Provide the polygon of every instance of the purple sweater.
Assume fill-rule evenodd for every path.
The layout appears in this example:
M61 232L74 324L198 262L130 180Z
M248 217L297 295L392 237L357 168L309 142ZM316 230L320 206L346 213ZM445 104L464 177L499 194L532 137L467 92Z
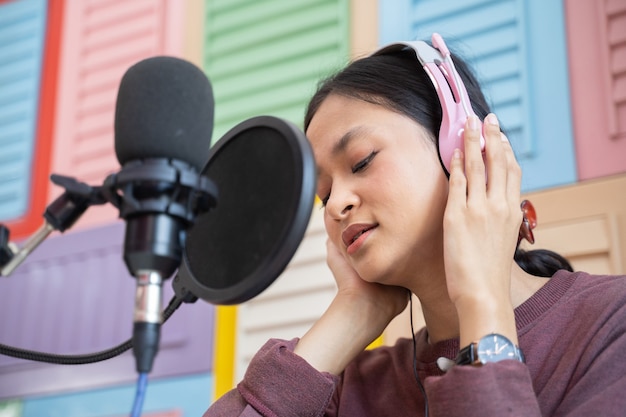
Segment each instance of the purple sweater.
M438 368L437 358L454 358L459 351L458 339L441 342L434 345L428 344L426 328L417 333L417 365L420 378L424 383L431 417L444 416L590 416L597 417L626 416L626 276L594 276L579 272L558 271L545 286L515 310L519 341L526 358L526 364L514 361L504 361L479 367L455 366L445 372ZM424 401L413 374L413 348L411 339L400 339L393 347L383 347L363 352L338 376L319 372L292 352L297 340L285 341L272 339L263 346L250 363L243 381L211 406L203 417L256 416L323 416L378 417L423 416Z

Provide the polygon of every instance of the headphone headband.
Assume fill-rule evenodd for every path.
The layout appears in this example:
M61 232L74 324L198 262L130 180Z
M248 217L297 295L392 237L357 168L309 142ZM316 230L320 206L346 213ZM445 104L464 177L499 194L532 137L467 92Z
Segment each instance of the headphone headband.
M375 51L372 56L381 55L406 50L412 50L416 57L429 77L438 95L442 111L442 121L439 132L438 147L439 154L447 174L449 174L451 157L455 149L464 149L463 132L466 120L469 116L474 115L467 91L455 67L448 49L440 34L434 33L432 39L433 47L423 41L406 41L389 44ZM481 147L484 151L485 144L484 139L481 135Z

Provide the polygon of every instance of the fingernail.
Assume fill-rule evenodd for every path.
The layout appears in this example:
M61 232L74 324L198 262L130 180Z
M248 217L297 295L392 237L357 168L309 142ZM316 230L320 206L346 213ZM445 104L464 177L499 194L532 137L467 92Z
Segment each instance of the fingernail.
M498 124L498 120L495 114L491 113L489 113L485 118L485 122L491 125L497 126Z
M460 149L456 148L453 153L453 159L460 159L461 157L461 153Z
M470 130L475 131L477 131L479 128L479 121L477 117L473 115L469 117L469 122L468 126Z

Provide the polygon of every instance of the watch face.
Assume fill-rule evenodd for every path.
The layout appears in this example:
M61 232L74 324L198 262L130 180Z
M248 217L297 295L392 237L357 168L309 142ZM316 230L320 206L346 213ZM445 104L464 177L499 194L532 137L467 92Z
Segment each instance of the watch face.
M477 345L477 356L481 363L496 362L508 359L517 359L517 349L511 341L505 337L497 334L492 334L481 338Z

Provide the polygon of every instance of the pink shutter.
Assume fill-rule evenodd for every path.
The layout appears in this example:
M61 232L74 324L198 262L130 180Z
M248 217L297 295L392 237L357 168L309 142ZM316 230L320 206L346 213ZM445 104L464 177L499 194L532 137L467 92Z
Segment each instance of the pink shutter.
M570 66L572 106L579 178L582 180L626 172L626 3L622 0L592 0L586 1L566 0L567 30Z
M156 55L167 55L180 56L182 49L184 6L182 2L162 0L142 0L124 1L102 0L68 1L65 10L57 104L57 118L51 167L51 173L71 176L90 185L101 185L108 174L119 170L119 164L115 156L113 127L115 102L120 79L131 65L144 58ZM113 221L119 215L111 205L91 207L78 222L77 227L92 226ZM62 188L52 186L47 200L52 200L62 193Z

